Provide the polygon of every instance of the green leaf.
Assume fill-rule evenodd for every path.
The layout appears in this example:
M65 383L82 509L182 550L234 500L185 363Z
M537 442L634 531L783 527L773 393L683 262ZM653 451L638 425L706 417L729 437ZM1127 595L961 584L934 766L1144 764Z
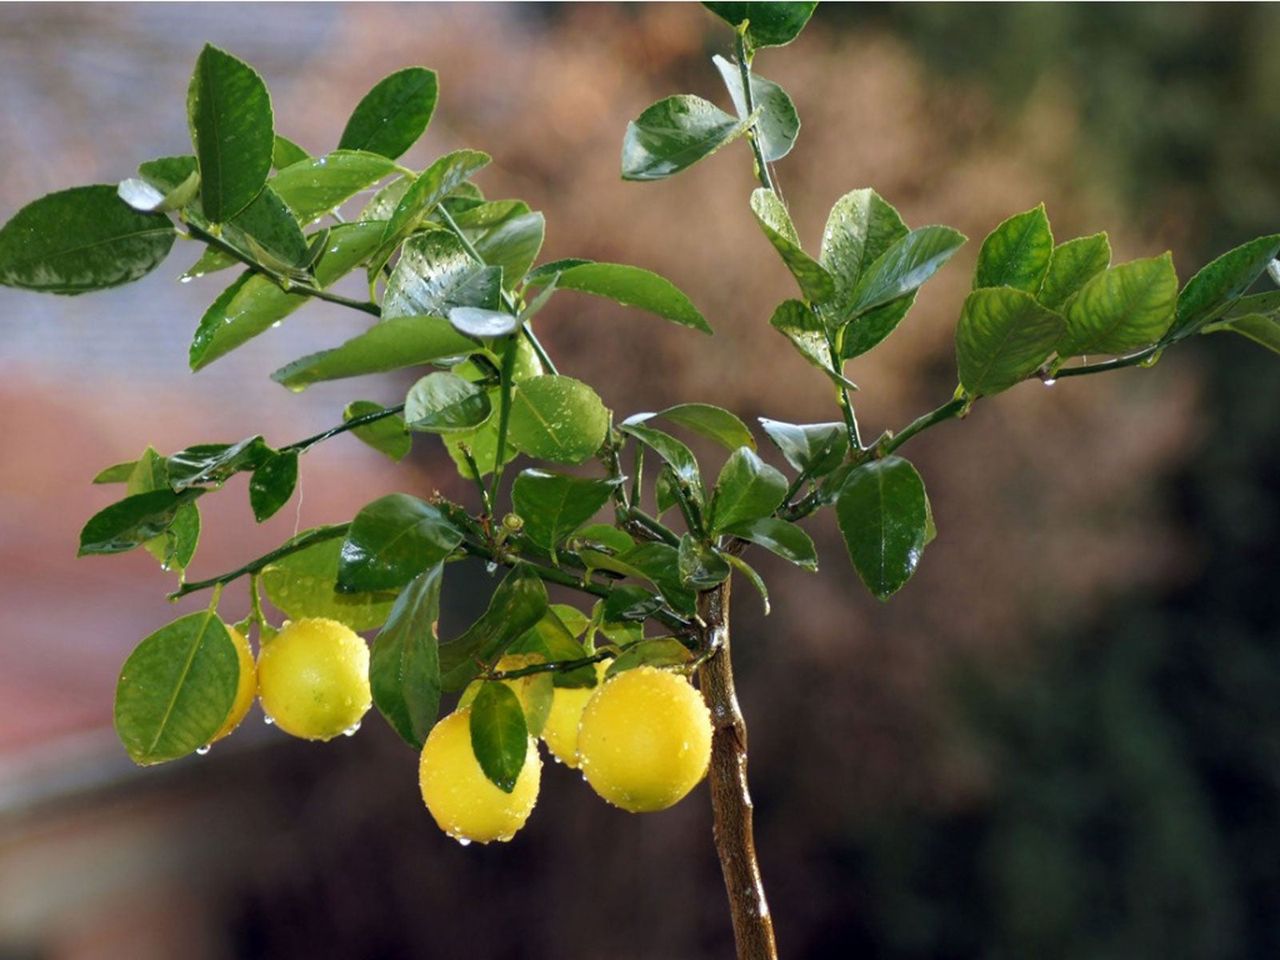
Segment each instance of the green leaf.
M115 730L131 758L139 765L150 765L182 757L208 743L227 718L235 699L239 678L239 656L226 628L210 609L180 618L145 638L126 659L116 687L114 718Z
M180 494L164 488L130 496L101 510L86 523L81 532L78 556L127 552L165 533L174 522L180 509L200 496L205 491L198 489L183 490Z
M369 678L374 704L395 731L413 748L420 750L438 715L441 695L441 683L436 624L439 618L440 596L444 565L438 562L413 579L397 599L385 625L374 640L370 654Z
M298 222L283 201L270 186L265 186L245 208L223 226L222 239L239 250L254 262L284 272L302 275L309 260L309 245Z
M678 550L669 544L656 542L643 542L622 553L620 559L628 566L636 570L656 586L669 606L675 611L691 615L695 609L696 599L692 591L687 588L680 578Z
M137 461L129 461L112 465L105 468L95 475L91 482L95 484L108 484L123 483L127 481L137 465Z
M1280 234L1258 238L1235 248L1206 265L1189 280L1178 297L1175 321L1166 336L1170 339L1179 339L1194 333L1202 326L1216 319L1245 294L1266 268L1268 263L1280 253Z
M1074 239L1055 246L1045 277L1037 297L1042 306L1061 312L1087 282L1108 268L1111 258L1111 249L1106 232Z
M406 174L388 183L377 191L357 217L357 221L378 221L380 229L391 216L416 178L413 174Z
M472 750L486 777L503 791L509 793L513 791L529 751L529 734L523 710L514 691L503 682L486 682L481 687L470 707L470 733Z
M485 263L502 269L505 287L513 289L526 275L541 249L545 234L545 222L542 213L531 212L527 204L514 200L481 203L468 210L454 215L455 222L467 237Z
M364 333L335 348L303 357L273 372L272 379L291 389L299 390L317 382L388 371L470 353L479 345L458 333L447 320L432 316L400 316L374 325Z
M306 160L310 159L310 154L296 143L282 135L276 134L273 141L272 166L275 170L280 170Z
M927 226L911 231L888 247L866 270L850 296L848 314L854 319L917 289L945 264L966 240L963 234L944 226Z
M605 297L626 306L631 306L648 311L676 323L710 334L711 328L686 295L663 277L638 267L607 263L562 261L545 265L529 275L527 282L531 285L544 286L558 275L557 289L578 291Z
M180 575L193 554L199 537L200 527L199 511L194 503L186 503L177 509L172 523L163 534L146 541L141 545L167 570L176 569ZM135 463L126 480L126 495L131 496L156 491L170 492L169 475L165 458L149 446Z
M401 256L388 281L382 308L384 321L407 315L429 315L446 318L451 309L458 306L470 306L497 309L500 303L501 270L478 263L470 256L456 236L441 230L411 237L403 246Z
M162 569L177 572L180 576L190 564L198 545L201 529L201 517L197 504L191 502L181 505L176 513L173 523L165 534L163 555L161 561Z
M553 552L558 545L588 520L609 501L621 480L584 478L552 473L536 469L528 469L521 472L513 483L512 500L515 511L524 521L524 533L537 545Z
M516 384L511 403L508 438L515 448L531 456L558 463L580 464L595 454L605 440L609 424L609 412L595 391L580 381L565 376L543 375Z
M574 638L584 633L589 619L575 608L553 603L538 622L508 648L510 652L541 654L547 662L581 659L587 656L585 648ZM551 677L553 687L576 688L590 688L596 686L596 675L592 664L569 671L559 670Z
M773 163L785 157L793 147L800 128L800 121L794 103L781 86L751 72L750 83L753 103L759 110L755 128L766 163ZM739 117L745 119L749 116L739 65L715 54L712 59L730 94Z
M276 560L261 571L259 582L269 601L289 618L295 620L311 617L335 619L357 632L377 628L386 621L396 599L396 593L388 591L353 593L337 593L336 588L340 556L343 543L341 536L316 543ZM308 536L316 531L304 531L299 537Z
M287 293L269 278L248 270L220 295L204 314L190 347L189 359L192 370L199 370L281 321L311 299L308 295ZM326 248L314 267L315 284L324 289L347 273L372 252L381 236L381 223L363 222L337 225L330 232Z
M1280 290L1269 290L1264 292L1240 298L1223 314L1224 319L1256 315L1272 316L1280 313Z
M262 522L274 515L288 502L297 484L298 472L298 454L294 452L273 452L253 471L249 486L250 503L257 521Z
M405 423L410 430L439 433L468 430L482 424L492 412L487 392L452 373L440 371L429 374L418 381L408 392L405 405Z
M839 466L848 450L848 436L844 423L834 422L804 425L791 424L759 417L762 427L792 467L811 476L822 476Z
M1178 291L1178 283L1171 256L1167 253L1160 257L1134 261L1111 268L1087 282L1067 307L1065 332L1056 347L1061 356L1102 353L1119 354L1154 343L1163 336L1173 320Z
M861 579L878 599L884 600L901 588L915 571L927 540L929 511L923 482L913 466L902 458L890 456L863 464L850 472L836 499L837 520L852 561Z
M482 477L494 473L497 451L498 417L491 417L475 430L442 434L441 438L461 477L468 479L475 479L463 451L464 446L469 449ZM504 447L503 466L512 461L519 453L510 442ZM491 406L497 406L499 392L495 389L489 395Z
M724 553L724 558L732 567L742 573L752 584L761 598L764 616L768 616L771 611L771 607L767 585L758 572L739 557L731 553Z
M713 588L729 577L731 569L720 552L713 547L702 544L686 533L682 536L678 550L678 570L681 581L694 590L701 591Z
M866 353L878 345L892 333L905 317L914 304L917 291L912 292L871 310L847 324L839 331L837 351L842 361L853 359Z
M808 305L798 300L786 300L776 308L769 323L787 338L805 360L828 375L843 381L843 376L836 371L833 365L826 329L818 315Z
M422 67L408 67L381 79L362 99L347 122L339 143L339 148L367 151L393 159L398 158L418 140L428 127L438 100L438 86L436 72Z
M1223 321L1207 325L1201 328L1201 333L1207 333L1227 331L1237 333L1280 355L1280 318L1275 315L1248 314L1231 318Z
M1011 288L1001 287L973 291L966 299L956 331L956 351L961 385L969 395L975 397L999 393L1029 376L1051 356L1066 326L1060 315L1043 307L1030 295Z
M812 540L804 530L794 524L775 518L766 517L733 525L725 529L725 533L756 544L809 571L817 571L817 554Z
M491 159L487 153L469 149L460 149L439 158L420 174L406 190L386 223L378 252L371 261L369 273L372 278L396 249L449 193L489 163Z
M652 414L637 414L628 418L627 423L641 423L651 419L661 418L686 428L731 450L741 447L756 449L756 442L747 426L736 416L723 408L710 404L691 402L676 405Z
M642 621L661 609L663 604L662 599L644 588L636 585L625 584L615 586L604 599L601 609L603 619L609 623L620 623L624 621Z
M702 484L698 464L691 450L683 443L665 432L644 425L629 418L619 426L622 431L654 450L673 470L678 478L700 493Z
M1054 253L1053 237L1044 205L1040 204L1034 209L1014 215L1001 223L985 239L979 252L973 285L974 289L1005 286L1015 288L1034 295L1040 290Z
M785 207L773 191L765 188L757 188L751 195L751 209L765 236L775 248L794 277L805 297L812 302L820 303L830 299L835 294L835 282L826 269L803 251L795 228Z
M727 527L768 516L783 503L788 484L784 475L764 461L749 448L741 447L729 457L721 471L712 498L710 527L712 534L719 533Z
M742 135L749 126L751 121L734 118L703 98L691 95L679 95L666 98L651 105L635 120L628 124L622 147L622 176L624 180L647 181L664 179L687 168Z
M114 185L94 185L55 192L36 200L19 210L0 230L0 284L51 293L72 295L121 285L137 280L152 270L167 256L176 235L167 216L136 211L120 198Z
M201 485L219 485L238 472L255 469L273 452L263 441L261 436L254 436L232 444L205 444L192 446L169 456L166 461L168 483L175 492Z
M779 46L788 44L798 36L808 22L818 4L815 0L807 2L761 2L754 0L751 2L703 2L705 7L735 28L740 27L743 22L748 22L746 38L751 47Z
M405 494L390 494L374 501L362 508L351 523L340 555L337 578L337 591L344 593L359 593L398 588L406 584L420 573L449 556L462 540L462 535L434 505Z
M623 672L643 666L662 668L678 667L689 663L693 658L692 653L674 637L659 637L642 640L628 647L612 660L605 673L606 679Z
M851 296L866 270L896 242L906 236L909 231L896 210L873 190L866 188L846 193L832 206L824 230L819 261L835 280L837 320L846 319Z
M225 223L246 208L262 189L270 172L275 144L272 106L266 86L259 74L244 62L211 45L206 45L199 56L188 92L187 106L190 129L201 176L201 204L204 216L214 223Z
M396 165L392 161L375 153L352 150L339 150L318 158L306 158L279 171L267 184L284 202L298 222L305 225L335 210L344 202L396 170Z
M350 431L364 443L396 462L402 460L412 449L412 438L408 432L404 417L400 414L394 414L354 428ZM380 412L385 408L371 401L358 400L348 404L343 413L343 422L347 423L354 419Z
M194 156L183 156L144 163L141 167L169 174L185 171L185 176L159 185L147 177L131 178L121 181L117 188L118 196L134 209L143 212L165 212L177 210L187 206L198 195L200 179Z
M440 659L444 690L459 691L479 673L478 664L493 664L509 646L540 621L547 611L547 593L541 579L524 565L512 569L495 590L485 613L460 638L440 643Z
M502 311L476 307L453 307L448 312L448 318L453 326L460 332L476 339L489 339L508 336L519 328L519 319L512 314Z

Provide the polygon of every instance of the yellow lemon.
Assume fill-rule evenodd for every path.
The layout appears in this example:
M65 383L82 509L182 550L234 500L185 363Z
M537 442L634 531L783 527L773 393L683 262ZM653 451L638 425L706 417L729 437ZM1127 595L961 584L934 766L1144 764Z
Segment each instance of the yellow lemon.
M508 841L525 824L536 803L540 784L541 762L533 739L529 738L525 763L511 793L504 792L486 777L472 750L470 734L470 707L456 711L437 723L428 736L421 755L419 774L420 787L425 804L439 827L451 836L463 842Z
M698 691L682 676L646 666L620 673L597 689L583 711L578 734L578 756L587 782L607 801L631 812L649 812L666 809L684 797L704 777L709 763L712 738L710 714Z
M603 663L596 663L597 687L583 688L556 688L549 712L542 731L542 738L554 756L571 769L579 766L578 750L579 726L585 706L603 681L607 665Z
M239 668L239 676L236 694L232 707L222 726L210 741L215 742L232 732L245 717L253 702L257 688L256 668L252 651L246 638L235 628L224 625L236 649Z
M309 618L287 624L276 636L262 644L257 667L259 697L268 716L284 731L298 737L316 740L328 740L356 727L371 705L369 678L369 650L364 640L344 624L331 619Z

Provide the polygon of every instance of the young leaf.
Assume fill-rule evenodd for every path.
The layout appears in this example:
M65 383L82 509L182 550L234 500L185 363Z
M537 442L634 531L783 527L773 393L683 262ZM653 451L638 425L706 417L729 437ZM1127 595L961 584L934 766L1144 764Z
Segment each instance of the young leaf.
M94 476L91 482L95 484L107 484L122 483L127 481L137 465L137 461L129 461L112 465L102 470Z
M271 169L275 142L271 101L262 78L246 63L211 45L206 45L199 56L188 92L187 108L190 128L201 177L201 205L204 216L214 223L226 223L252 203L265 184Z
M650 415L633 415L627 419L628 423L642 423L649 419L661 418L684 427L731 450L741 447L756 449L756 442L750 431L738 417L723 408L710 404L691 402L676 405Z
M413 579L397 599L385 625L374 640L370 654L369 679L374 704L392 727L411 747L420 750L438 715L441 695L441 683L436 624L439 618L440 595L443 575L443 563L437 563Z
M1173 320L1178 288L1177 278L1170 254L1159 257L1129 262L1107 270L1086 283L1067 308L1065 332L1056 349L1061 356L1101 353L1118 354L1153 344L1162 337Z
M851 296L847 314L854 319L917 289L945 264L966 240L963 234L944 226L928 226L913 230L895 242L865 270Z
M225 224L222 233L223 240L242 252L251 261L286 273L303 275L309 260L310 246L303 234L300 225L284 202L270 186L264 186L248 205ZM194 223L198 218L190 216Z
M785 157L793 147L800 127L800 122L794 103L781 86L751 72L750 85L753 102L759 110L755 130L766 162L773 163ZM746 119L749 115L739 65L715 54L711 59L719 72L732 98L738 117Z
M842 361L851 360L866 353L878 345L892 333L905 317L914 304L917 291L913 291L867 312L842 327L838 334L837 352Z
M585 261L560 261L540 267L528 276L527 284L544 287L555 278L558 289L579 291L605 297L626 306L634 306L675 322L711 334L711 328L686 295L664 278L652 272L633 266Z
M461 637L440 643L440 658L443 686L446 691L457 691L466 686L479 672L478 664L493 664L506 649L542 619L548 608L546 590L540 578L525 566L521 565L513 568L496 589L485 613Z
M501 270L478 263L471 257L457 237L443 231L433 231L412 237L404 243L400 257L388 281L382 308L383 321L407 315L429 315L444 318L453 307L466 306L496 309L500 306Z
M179 618L143 640L125 661L116 688L114 718L115 730L133 761L142 766L184 757L210 741L226 719L235 699L239 678L239 656L226 628L210 609Z
M1106 232L1064 242L1055 247L1043 282L1037 296L1040 303L1050 309L1062 312L1071 300L1089 280L1106 270L1110 264L1111 250Z
M101 510L86 523L81 532L78 556L127 552L165 533L173 524L180 509L200 496L205 491L198 489L190 489L177 493L167 489L159 489L130 496Z
M405 405L405 422L410 430L439 433L468 430L480 425L489 417L491 410L489 398L485 391L452 373L440 371L429 374L418 381L408 392Z
M438 85L436 72L422 67L408 67L381 79L362 99L347 122L339 143L339 149L368 151L394 160L408 150L427 129L438 100Z
M847 319L849 299L864 273L892 244L906 236L909 231L897 211L873 190L864 188L844 195L833 205L824 229L819 260L834 279L836 290L837 319Z
M289 618L295 620L310 617L334 619L357 631L377 628L385 622L396 598L395 592L337 593L336 587L343 538L334 536L277 559L261 571L259 583L270 602ZM308 536L316 531L304 531L299 537Z
M169 486L175 491L202 485L219 485L238 472L256 469L272 452L259 435L231 444L205 444L192 446L169 456L166 461L167 478Z
M628 124L622 147L622 176L624 180L647 181L663 179L681 171L714 152L744 133L751 121L734 118L703 98L691 95L679 95L666 98L651 105L635 120Z
M353 519L341 551L337 579L337 591L344 593L360 593L401 587L427 568L445 559L461 543L462 535L435 506L405 494L390 494L368 504Z
M589 459L604 442L609 427L609 413L595 391L580 381L565 376L543 375L516 384L511 403L508 439L515 448L531 456L558 463L577 464Z
M1276 315L1248 314L1234 317L1202 327L1200 333L1208 333L1226 331L1237 333L1280 355L1280 319Z
M1020 290L1034 295L1040 290L1054 252L1053 237L1044 204L1015 215L1000 223L985 239L979 252L973 285L974 289L1005 286Z
M297 483L298 473L298 454L294 452L282 453L273 451L254 471L250 479L249 489L250 503L257 521L262 522L277 513L291 497Z
M486 777L503 791L509 793L513 791L531 746L524 712L514 691L503 682L486 682L481 687L470 707L470 730L472 750Z
M744 22L748 23L746 38L751 47L780 46L790 43L805 27L817 5L816 0L807 2L704 2L704 6L736 29Z
M374 325L364 333L335 348L303 357L273 372L272 379L291 389L299 390L317 382L388 371L470 353L477 348L477 343L459 334L444 318L429 316L400 316Z
M815 303L821 303L831 298L835 292L835 281L825 268L803 251L795 228L785 207L772 190L758 187L751 195L751 209L762 230L795 278L806 299Z
M680 579L677 549L666 543L644 542L624 551L619 558L628 566L638 571L657 588L669 606L675 611L690 615L695 611L696 598Z
M310 159L310 154L296 143L280 134L276 134L273 142L272 167L278 171L303 161Z
M797 300L786 300L778 306L770 319L770 324L788 339L805 360L828 375L843 381L843 377L835 368L827 338L827 331L820 317L806 304Z
M469 210L455 214L455 222L471 242L485 264L503 269L504 287L512 289L525 277L541 249L545 234L545 220L541 213L531 212L527 204L520 201L507 200L479 204Z
M1199 328L1220 316L1249 289L1280 251L1280 235L1271 235L1248 242L1222 255L1204 267L1189 280L1177 299L1176 318L1167 335L1168 339L1179 339L1196 332Z
M902 458L890 456L863 464L850 472L836 499L837 520L852 561L861 579L878 599L885 600L902 587L915 571L927 540L929 511L923 482L913 466Z
M379 249L371 261L369 273L372 278L396 249L449 193L489 163L491 159L488 154L476 150L460 149L439 158L420 174L407 189L387 221Z
M762 601L764 615L768 616L771 611L771 607L767 585L758 572L739 557L731 553L724 553L724 558L730 565L748 579L755 588Z
M157 266L169 253L176 234L167 216L136 211L118 197L115 186L95 185L55 192L36 200L19 210L0 230L0 284L51 293L72 295L117 286L139 279Z
M731 570L727 562L717 549L700 543L687 533L681 537L678 553L678 570L681 581L694 590L700 591L713 588L729 577Z
M306 158L279 171L268 183L290 210L299 223L306 225L335 210L344 202L388 175L397 168L393 162L378 154L353 150L339 150L318 158Z
M654 450L671 467L678 478L698 491L701 491L701 480L697 462L691 450L682 442L660 430L645 426L629 418L619 426L622 431Z
M806 532L796 525L776 518L766 517L752 521L736 524L726 528L723 532L758 545L809 571L817 571L817 555L813 542Z
M689 649L673 637L659 637L642 640L630 646L623 652L613 659L605 673L606 679L626 671L642 666L651 666L657 668L665 668L682 666L690 662L693 656Z
M583 478L551 473L535 469L526 469L518 475L512 488L512 500L515 511L524 521L524 533L537 545L553 552L559 544L588 520L609 501L620 480Z
M712 535L721 532L727 527L769 516L782 504L788 485L785 477L748 448L742 446L730 456L721 471L712 497L710 527Z
M763 418L759 418L762 427L792 467L811 476L822 476L839 466L848 448L848 436L844 424L837 422L803 425L796 425Z
M1060 315L1043 307L1029 294L1007 287L974 290L966 299L956 331L956 351L960 382L965 391L972 397L991 395L1005 390L1029 376L1051 356L1065 329L1065 322Z
M408 432L404 417L400 414L393 414L354 428L350 431L364 443L396 462L402 460L412 449L412 437ZM343 422L347 423L355 419L377 413L384 409L381 405L369 401L359 400L348 404L343 413Z

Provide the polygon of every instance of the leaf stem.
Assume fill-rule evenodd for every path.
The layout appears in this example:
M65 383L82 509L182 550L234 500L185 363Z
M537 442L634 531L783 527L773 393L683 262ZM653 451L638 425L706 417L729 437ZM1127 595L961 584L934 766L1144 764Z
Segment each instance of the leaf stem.
M848 389L842 378L837 384L837 393L839 403L848 434L851 451L856 453L863 450L859 427ZM839 364L838 356L839 352L834 339L829 335L827 340L830 362L833 370L838 368Z
M173 601L192 593L207 589L220 587L243 576L255 574L275 561L317 543L345 535L350 527L349 523L316 528L306 532L271 551L230 572L200 581L187 582L181 585L178 590L168 595L168 599Z
M517 350L517 342L514 336L507 338L503 353L500 380L500 391L498 429L493 475L489 500L496 505L501 480L503 475L509 425L514 368Z
M357 428L403 412L405 405L401 404L352 418L341 424L315 435L295 442L279 449L281 453L304 453L311 447L333 437Z
M751 87L750 58L747 51L744 31L740 27L736 34L736 55L743 89L744 103L747 115L754 114L756 107ZM763 188L776 192L775 186L769 171L760 142L757 128L758 120L753 122L747 133L755 159L756 175Z
M889 455L917 434L937 424L956 417L965 411L970 402L967 398L958 397L919 417L897 434L887 434L872 447L874 457L881 458Z
M627 512L626 517L628 522L643 530L649 538L674 546L678 546L681 540L675 533L659 521L633 505Z

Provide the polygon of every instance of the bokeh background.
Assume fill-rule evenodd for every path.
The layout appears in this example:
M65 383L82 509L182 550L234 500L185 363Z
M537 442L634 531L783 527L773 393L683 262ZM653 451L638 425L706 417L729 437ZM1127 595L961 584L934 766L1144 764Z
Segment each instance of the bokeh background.
M817 577L761 560L776 602L768 620L745 590L735 612L740 692L750 725L760 856L784 956L821 958L1268 958L1280 955L1279 367L1246 340L1217 335L1181 347L1152 369L1015 389L912 443L941 531L915 579L886 606L857 584L828 516L809 524L825 562ZM373 717L355 737L323 746L294 742L252 718L207 757L135 771L109 730L115 673L136 641L173 616L166 578L145 555L73 560L78 526L113 493L88 484L95 471L153 444L162 450L261 433L278 445L330 426L351 398L395 401L408 376L323 385L294 397L266 379L275 366L359 331L359 315L317 306L193 377L185 351L199 315L230 275L175 283L198 251L182 249L154 276L121 290L68 300L0 290L0 959L199 958L700 958L732 955L704 788L667 813L635 818L605 806L567 769L547 766L538 810L513 844L463 849L437 831L417 797L415 758ZM0 218L49 190L128 177L139 160L185 150L184 87L199 46L211 40L257 65L272 89L280 131L317 153L333 145L353 104L384 73L414 63L440 71L443 101L413 164L465 144L494 154L480 182L490 197L521 196L548 215L546 258L574 255L639 264L671 276L714 323L713 340L601 302L566 294L543 315L542 332L565 372L590 380L621 413L694 398L794 422L837 417L828 389L766 325L792 283L749 217L749 152L740 144L664 184L623 184L616 171L625 121L670 92L696 92L727 104L707 57L728 51L729 33L696 5L0 5ZM847 189L873 185L915 225L944 221L978 239L1008 214L1045 200L1060 238L1108 228L1119 259L1172 250L1184 278L1211 256L1280 224L1280 9L1270 5L829 5L791 48L763 51L757 68L792 92L805 126L778 175L804 239L815 247L828 206ZM297 507L256 529L238 482L208 504L197 576L230 568L303 527L342 519L391 489L464 493L440 449L425 441L401 469L346 437L307 455ZM978 243L926 287L912 316L876 353L853 363L865 433L900 425L947 398L954 384L951 333ZM491 586L478 570L452 580L442 630L457 631ZM244 596L228 591L227 618L243 613Z

